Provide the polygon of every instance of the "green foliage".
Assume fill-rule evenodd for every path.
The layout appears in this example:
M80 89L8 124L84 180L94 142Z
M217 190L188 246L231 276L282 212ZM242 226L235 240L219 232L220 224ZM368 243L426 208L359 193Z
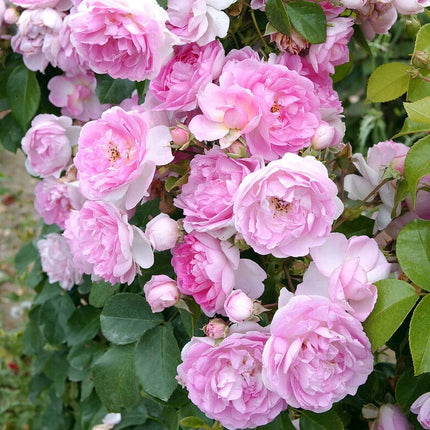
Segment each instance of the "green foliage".
M130 97L132 93L136 88L135 83L126 79L114 79L108 75L97 75L97 84L96 93L101 103L106 103L117 104L121 103L124 99Z
M332 409L330 411L318 414L310 411L303 411L300 421L300 430L343 430L344 427L340 418L338 414Z
M409 340L414 365L415 375L419 375L430 371L430 329L429 331L430 323L430 296L426 295L420 302L414 311L411 321L410 327Z

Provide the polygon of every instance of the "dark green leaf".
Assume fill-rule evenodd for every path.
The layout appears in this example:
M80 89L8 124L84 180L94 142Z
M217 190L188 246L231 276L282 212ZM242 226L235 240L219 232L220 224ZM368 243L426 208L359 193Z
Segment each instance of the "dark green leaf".
M395 390L396 400L399 405L405 413L409 412L411 404L421 395L425 393L430 391L430 373L423 374L419 376L414 376L413 369L407 369L401 376L397 382Z
M323 413L316 413L308 411L303 410L300 420L300 430L343 430L344 427L340 418L338 414L332 409L331 410Z
M81 406L81 425L83 430L90 430L96 425L101 423L104 417L108 412L104 405L102 403L96 392L92 390L91 394L86 399L82 401Z
M15 257L15 266L19 274L22 274L29 264L35 261L39 258L39 253L37 249L31 241L21 248L18 252Z
M164 9L167 9L167 5L168 1L166 0L157 0L157 2L159 5L160 6Z
M29 313L29 320L23 335L23 350L24 354L31 355L37 355L42 349L44 345L45 341L43 334L41 331L40 320L40 306L36 306L31 309Z
M93 378L96 391L108 411L117 412L124 408L134 407L140 401L140 396L136 376L134 358L134 345L129 345L125 346L113 346L93 365Z
M68 353L67 358L69 362L72 367L78 370L82 370L89 369L92 365L105 351L102 345L98 343L94 342L89 342L82 344L73 346Z
M18 65L13 71L9 77L7 83L7 93L13 116L25 131L29 123L37 111L40 101L41 94L40 89L35 72L31 71L22 65Z
M401 324L408 314L418 299L417 295L414 288L406 282L394 279L386 279L375 282L378 289L378 297L374 309L363 325L365 331L372 345L372 350L374 351L385 344Z
M77 345L93 338L97 334L100 329L100 321L99 319L100 311L90 306L87 306L76 309L68 320L67 341L68 345L71 346Z
M47 362L44 369L45 373L54 383L55 390L57 397L61 397L64 393L65 389L65 383L69 367L69 364L66 358L66 350L60 350L51 356Z
M144 298L140 295L129 293L122 293L114 296L107 302L100 317L101 327L103 333L106 338L113 343L120 345L131 343L136 341L148 330L159 324L163 321L162 315L158 313L154 314Z
M295 430L295 428L290 419L286 410L279 415L272 421L264 426L258 427L257 430Z
M60 287L58 283L51 284L47 279L43 285L42 289L36 297L34 301L35 306L36 305L41 305L57 296L64 294L64 290Z
M24 135L24 131L9 112L4 118L0 120L0 142L3 147L7 150L15 153L21 145L21 141Z
M426 372L430 372L430 295L426 295L417 306L413 313L410 326L409 339L411 352L413 360L415 375L419 375Z
M119 288L120 284L113 285L107 282L101 281L93 284L89 296L89 301L90 305L99 308L103 307L109 299Z
M178 385L174 377L177 375L177 367L180 362L180 354L171 324L162 326L158 326L146 332L139 341L136 347L136 368L137 376L144 390L149 394L162 400L167 401Z
M348 238L355 235L363 235L372 236L373 228L375 221L370 218L364 216L360 216L352 221L347 221L341 224L336 230L336 231L344 234Z
M290 19L287 13L284 2L281 0L267 0L265 11L268 20L273 27L283 34L289 36L291 32L291 24Z
M125 79L114 79L108 75L97 75L97 84L96 93L101 103L119 104L125 99L130 97L132 93L136 88L135 83L129 80Z
M286 3L286 10L292 25L297 32L312 44L319 44L325 42L327 35L327 21L325 13L319 4L307 1L297 0L297 1Z
M137 82L135 83L139 99L138 98L138 103L141 104L145 101L145 98L149 88L149 83L150 83L151 82L148 80ZM167 0L166 0L166 4L167 4Z
M421 288L430 291L430 221L424 220L413 220L400 231L397 241L397 255L401 268L410 279Z
M115 426L115 430L119 430L130 427L130 426L141 425L145 423L148 417L147 410L143 402L135 408L131 410L128 410L122 414L121 422Z
M158 199L151 200L141 205L138 205L134 214L130 221L131 224L136 225L143 229L150 220L154 217L160 213L159 204L160 206L160 199L156 198Z
M42 391L51 385L52 383L51 379L49 379L44 373L40 373L34 376L33 376L30 382L29 387L29 398L32 403L34 403L37 399Z

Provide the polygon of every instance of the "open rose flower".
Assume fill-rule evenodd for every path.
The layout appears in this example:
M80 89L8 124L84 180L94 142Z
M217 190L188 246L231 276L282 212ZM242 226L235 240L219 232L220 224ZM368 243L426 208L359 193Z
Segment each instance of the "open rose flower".
M326 167L314 158L309 156L303 157L291 153L285 155L282 159L271 162L265 167L246 176L239 187L235 200L233 210L236 229L243 237L246 243L252 247L258 253L263 255L272 254L277 257L282 258L292 256L303 256L309 253L309 248L322 244L330 232L333 220L339 216L343 209L343 205L337 196L337 186L329 179Z
M129 224L127 214L111 204L97 201L87 201L79 211L73 210L67 219L64 234L69 244L76 267L85 273L92 275L93 279L102 279L113 284L118 282L131 284L140 270L139 266L145 268L151 267L154 261L151 245L140 229Z
M413 403L410 408L411 412L418 415L417 419L424 429L430 429L430 392L427 392L418 397Z
M412 425L410 424L398 405L390 404L385 404L380 407L378 415L376 419L371 426L370 430L412 430Z
M354 395L360 385L364 383L373 369L373 356L368 339L359 321L348 313L340 306L330 302L326 297L298 295L293 297L275 313L270 327L271 336L266 345L263 354L263 381L268 388L281 396L290 405L319 413L329 410L333 404L348 395Z
M69 16L69 24L72 31L71 40L80 55L87 60L92 70L97 73L106 73L113 77L138 81L154 78L172 54L173 50L172 46L176 39L166 28L165 23L168 18L166 11L159 6L156 0L137 1L129 0L83 0L79 5L76 11Z
M65 10L69 9L72 5L72 0L13 0L12 3L18 6L25 8L32 9L51 8L55 8L59 10Z
M287 406L277 393L268 390L262 383L262 352L269 335L261 329L244 333L234 333L224 339L216 347L214 338L200 337L195 337L182 349L182 359L183 363L178 366L178 381L188 390L191 401L195 404L209 417L218 421L229 430L252 428L264 425L271 421Z

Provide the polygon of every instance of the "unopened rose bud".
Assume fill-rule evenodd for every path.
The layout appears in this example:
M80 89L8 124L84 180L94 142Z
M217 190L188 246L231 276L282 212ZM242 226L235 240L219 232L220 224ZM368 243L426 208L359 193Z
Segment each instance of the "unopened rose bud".
M412 79L415 79L420 77L421 75L420 70L415 68L411 68L406 71L407 75Z
M153 313L162 311L166 308L174 306L179 300L180 296L180 292L175 281L167 276L165 275L154 275L144 286L144 291L146 299Z
M241 290L233 290L227 298L224 304L224 309L229 319L233 322L239 323L245 321L250 318L253 314L254 308L254 301L249 297Z
M225 337L227 333L228 327L227 323L221 319L220 318L216 318L211 320L210 320L208 324L203 327L203 330L206 335L207 336L214 339L221 339Z
M248 157L247 149L245 145L241 142L239 140L235 140L229 147L228 150L230 154L234 154L242 158Z
M180 233L177 222L168 216L167 214L161 213L155 217L146 225L145 234L146 237L150 242L155 250L160 251L169 250L175 246L180 236Z
M335 129L326 122L322 122L317 128L311 140L311 144L314 149L319 150L325 149L331 145L334 139L335 135Z
M172 138L174 144L181 146L188 142L190 135L188 131L180 127L175 128L170 131Z
M426 68L429 66L430 62L430 56L427 52L423 51L417 51L412 54L411 62L414 67L421 68Z
M3 20L7 25L12 25L16 23L18 21L19 15L18 11L15 8L11 7L9 8L7 8L4 13Z

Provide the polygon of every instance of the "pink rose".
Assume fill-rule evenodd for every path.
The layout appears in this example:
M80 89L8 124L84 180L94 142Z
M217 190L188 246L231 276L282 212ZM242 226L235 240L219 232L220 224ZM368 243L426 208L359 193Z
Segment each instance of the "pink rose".
M187 111L194 110L197 106L197 95L208 83L213 81L218 78L224 63L224 49L219 41L214 41L200 48L197 44L188 44L184 46L175 48L175 55L161 70L158 76L150 82L150 89L158 100L162 102L156 109Z
M227 8L236 1L234 0L168 0L168 7L167 11L169 18L168 27L174 34L178 36L182 44L186 44L194 42L201 46L205 45L213 41L218 37L222 38L226 36L230 23L229 18L222 10Z
M224 304L224 309L230 321L238 323L243 322L247 320L252 317L254 308L254 301L249 297L241 290L233 290L229 295L226 300Z
M51 8L55 8L58 10L63 11L69 9L72 5L72 0L13 0L12 3L18 6L25 8L32 9Z
M151 127L149 115L135 111L127 112L117 106L104 112L99 120L88 122L82 129L78 144L78 151L74 161L77 168L81 191L88 199L113 201L127 209L133 209L142 198L149 195L149 187L153 179L157 165L166 165L174 159L169 145L171 138L168 128L164 126Z
M374 283L379 280L387 278L392 267L380 250L375 240L365 236L354 236L348 239L342 234L333 232L322 245L311 248L310 253L313 260L305 274L302 283L297 286L296 294L313 294L327 296L332 302L336 302L360 321L364 321L372 311L377 298L377 290Z
M97 119L110 105L102 105L99 100L95 92L97 81L92 71L75 75L58 75L53 77L48 84L48 89L50 90L49 99L53 105L61 108L62 114L81 121L87 121L91 119Z
M308 254L310 247L321 245L330 232L333 220L339 216L343 209L343 205L337 196L337 187L328 176L327 170L323 164L312 157L308 156L304 158L294 154L286 154L282 159L271 162L265 167L250 174L244 178L236 194L233 210L236 229L243 237L246 243L252 247L256 252L263 255L272 254L276 257L283 258L291 256L303 256Z
M430 6L430 0L393 0L393 3L399 14L406 15L414 15L423 12L425 7Z
M373 369L373 357L368 339L365 334L359 321L347 313L343 308L324 297L299 295L291 298L286 305L278 309L274 316L270 327L271 335L263 351L263 382L268 388L281 396L290 405L319 413L329 410L333 404L348 395L354 395L360 385L364 383Z
M23 55L23 60L26 66L31 70L44 72L49 62L55 67L57 64L57 59L60 49L60 42L59 33L62 26L62 14L55 10L50 8L43 9L24 10L19 17L17 24L18 30L11 40L11 46L14 51Z
M413 428L403 413L398 405L389 404L385 404L380 407L378 416L376 420L374 421L370 430L410 430Z
M92 275L93 279L102 279L113 284L118 282L131 284L137 274L141 274L139 266L146 268L152 267L154 259L151 246L140 229L129 224L127 214L111 204L102 202L87 201L79 211L72 210L70 215L67 219L64 235L68 241L76 267L85 273Z
M66 240L62 235L56 233L52 233L37 242L37 247L40 254L43 271L47 273L50 283L60 282L59 283L62 289L69 290L76 284L81 284L83 280L82 277L82 271L74 265L73 257Z
M395 22L397 18L397 11L394 5L391 1L372 2L368 1L362 8L357 9L356 23L361 25L361 29L368 40L372 40L375 36L375 34L386 34Z
M430 392L427 392L418 397L412 404L410 408L411 412L418 415L417 419L421 425L425 429L430 429Z
M174 201L174 205L184 210L184 227L187 232L196 231L207 232L215 237L221 237L226 239L235 232L233 217L233 205L236 193L242 180L251 172L261 167L261 163L255 159L234 159L229 157L218 148L214 147L203 155L196 155L190 163L190 173L187 184L183 185L181 194Z
M221 339L225 337L226 337L228 331L228 327L227 323L223 320L219 318L214 318L216 319L211 319L203 328L204 333L209 337L215 339Z
M45 224L57 224L59 227L64 229L65 225L65 221L69 215L71 210L74 209L79 210L82 206L85 200L78 190L77 184L72 184L55 181L52 177L48 177L37 184L35 188L35 198L34 205L37 212L44 220Z
M72 146L76 144L81 127L72 126L72 120L64 116L59 117L49 114L39 114L33 120L30 128L25 135L21 142L23 152L27 155L26 164L27 171L32 175L37 175L43 178L49 176L60 177L62 171L66 169L71 162L72 150Z
M86 58L92 70L101 74L106 73L115 78L120 78L141 81L154 78L159 72L161 68L168 60L173 51L172 46L177 39L166 29L165 23L168 18L166 11L159 6L156 0L137 1L129 0L83 0L74 13L70 15L69 24L72 31L71 40L80 55Z
M145 297L153 312L161 312L166 308L174 306L178 301L180 297L180 292L175 281L167 276L163 275L154 275L144 286Z
M148 222L145 228L145 235L152 245L155 250L160 251L168 250L174 247L180 238L180 233L177 221L174 220L164 213L161 213Z
M234 333L224 339L216 347L214 339L209 338L193 337L182 351L182 359L183 363L178 366L178 381L188 390L190 400L209 417L218 421L229 430L252 428L265 425L274 419L287 406L277 393L270 391L261 383L262 361L262 354L263 348L269 336L262 330L243 333Z

